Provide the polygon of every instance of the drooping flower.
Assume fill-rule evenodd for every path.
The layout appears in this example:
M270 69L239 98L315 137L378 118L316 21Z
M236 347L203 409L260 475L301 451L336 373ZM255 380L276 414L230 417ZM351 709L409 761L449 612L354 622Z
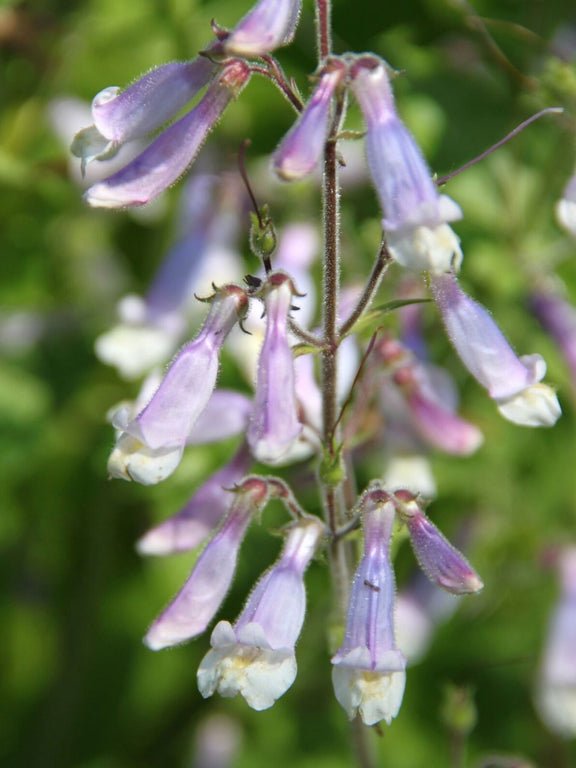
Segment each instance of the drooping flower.
M397 115L392 91L385 62L372 55L361 55L350 66L351 86L366 120L366 148L369 167L384 214L383 225L387 234L390 251L398 262L410 268L441 273L451 269L458 269L462 259L459 241L447 223L460 219L462 215L459 206L447 196L439 195L423 156L414 139Z
M570 546L561 551L558 560L561 589L560 597L554 609L550 622L536 689L536 702L541 717L551 730L566 738L573 738L576 734L576 667L575 660L576 638L576 547Z
M249 470L252 459L244 443L231 461L211 475L196 491L180 511L150 530L139 539L136 546L141 555L163 555L190 550L202 543L221 522L226 512L230 499L230 489L240 482Z
M222 42L221 48L226 55L233 55L255 57L269 53L279 47L289 44L293 39L300 14L301 0L260 0L240 21L231 32L220 35ZM217 42L212 48L218 52L219 47Z
M217 65L202 56L191 61L170 63L154 68L124 90L117 87L108 87L96 95L92 102L92 116L94 125L80 131L76 136L72 145L72 152L82 159L83 171L88 162L98 159L106 159L114 154L124 143L147 136L171 119L207 84L217 69Z
M206 137L219 120L224 110L245 86L250 76L249 66L243 61L232 59L224 65L219 75L211 84L197 106L165 130L147 149L121 170L89 188L85 194L86 201L94 207L118 208L140 206L149 202L174 183L184 173L194 160Z
M396 646L394 632L394 600L395 592L394 575L389 556L389 550L395 515L394 505L389 496L381 490L368 490L363 499L364 554L354 577L350 599L344 641L332 660L334 666L332 675L336 698L352 720L358 714L367 726L384 720L389 724L399 711L405 686L405 659Z
M333 95L346 74L346 66L342 61L334 59L330 61L320 76L319 82L304 110L293 127L285 137L273 155L273 168L279 176L287 181L301 179L313 172L322 156L329 126L330 108Z
M254 515L264 506L268 498L268 485L264 479L254 476L246 478L235 490L226 520L200 556L189 578L177 596L151 626L144 640L145 644L154 651L183 642L204 632L220 606L231 584L235 570L238 552L247 528Z
M205 657L198 670L198 683L201 694L206 698L217 691L225 697L232 697L240 693L252 708L259 711L269 708L292 684L296 676L295 645L302 627L305 611L305 592L303 575L324 532L324 525L316 519L306 518L291 526L280 560L259 580L235 625L222 621L217 624L211 636L212 649Z
M213 298L211 308L204 324L196 339L185 346L177 356L151 400L133 420L126 424L108 463L108 468L111 476L145 482L134 474L134 467L140 460L142 454L168 451L171 457L178 451L180 456L192 428L209 401L215 386L218 369L218 355L229 331L242 315L248 302L245 290L230 284L219 289ZM147 483L159 482L154 474Z
M456 594L476 593L483 588L483 582L462 554L453 546L424 513L418 501L418 497L407 491L395 491L394 498L398 512L408 527L411 543L416 557L423 571L430 580L447 591Z
M546 372L546 363L539 354L526 355L518 358L489 313L461 290L455 277L450 274L432 276L431 285L433 296L440 310L449 338L463 363L496 403L501 414L514 423L526 426L552 426L562 413L554 391L549 386L540 383Z
M302 432L302 425L299 420L295 389L294 361L288 338L288 321L292 300L295 290L289 277L279 271L268 276L265 302L267 317L265 338L260 352L254 404L247 435L248 441L254 455L258 460L267 463L274 463L282 460Z

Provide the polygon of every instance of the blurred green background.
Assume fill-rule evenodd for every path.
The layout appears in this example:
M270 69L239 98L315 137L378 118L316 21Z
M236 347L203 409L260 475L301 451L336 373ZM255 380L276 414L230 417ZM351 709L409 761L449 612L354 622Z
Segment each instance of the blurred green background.
M62 98L89 100L105 86L126 84L157 63L190 57L209 40L209 19L232 26L249 6L238 0L39 0L0 4L0 424L0 669L0 764L15 768L178 768L200 764L194 756L208 725L237 745L232 765L242 768L339 768L352 764L347 720L332 696L325 628L330 609L328 576L322 563L313 563L308 575L309 611L298 650L299 676L291 691L270 711L255 714L240 700L201 700L196 688L196 667L209 646L207 635L179 649L153 654L140 643L146 628L183 581L193 559L190 555L144 560L135 553L134 542L150 525L176 511L194 487L230 453L230 445L193 450L173 479L151 489L107 479L105 466L113 438L105 419L107 408L136 391L93 356L94 338L113 324L116 300L129 291L142 293L173 238L180 184L147 216L87 209L73 176L67 148L54 127L65 121ZM478 721L468 740L468 766L480 766L492 756L516 756L539 768L568 768L575 763L576 750L550 733L536 716L532 693L548 616L557 592L554 572L546 566L548 548L576 540L574 387L559 353L524 307L532 276L556 270L576 301L576 248L554 223L553 207L573 169L576 72L575 30L576 14L572 0L475 0L474 8L487 22L492 41L481 31L466 5L448 0L409 0L399 3L337 1L334 10L336 52L374 50L405 74L396 81L400 111L441 176L477 155L538 109L562 104L568 116L543 118L489 159L449 183L447 190L462 206L466 218L456 226L465 250L462 284L490 308L520 352L540 351L549 363L548 381L557 385L565 416L553 430L527 430L505 423L455 359L430 310L431 342L436 360L447 365L462 386L464 415L481 425L487 441L476 457L463 460L433 456L440 496L431 514L447 535L471 522L470 557L487 585L481 596L465 599L452 619L439 629L427 658L410 670L401 716L375 740L385 768L454 766L444 710L450 684L473 690ZM252 138L251 158L268 155L294 119L290 108L267 81L254 79L208 141L231 168L241 140ZM369 185L343 198L344 274L352 280L367 274L379 240L377 203ZM256 525L247 540L236 580L221 615L232 620L254 581L275 557L279 543ZM306 1L296 41L278 57L306 95L307 75L315 69L313 7ZM272 211L279 224L298 220L319 208L313 185L273 191ZM404 584L414 564L405 544L398 554L399 583ZM363 482L382 472L380 454L364 456ZM311 509L315 503L308 467L299 495ZM242 236L247 271L257 269ZM361 125L353 109L350 126ZM284 474L302 480L296 469Z

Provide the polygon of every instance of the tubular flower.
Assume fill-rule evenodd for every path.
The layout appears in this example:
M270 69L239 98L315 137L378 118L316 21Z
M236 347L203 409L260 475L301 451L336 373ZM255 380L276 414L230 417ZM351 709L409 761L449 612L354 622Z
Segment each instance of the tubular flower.
M442 534L423 512L415 495L408 491L400 490L394 494L397 511L407 525L414 553L423 571L430 580L449 592L459 594L475 593L483 589L483 583L466 559Z
M145 205L174 183L184 173L194 160L206 137L218 121L231 100L235 98L246 84L250 76L248 65L240 60L231 60L224 65L220 74L211 84L198 105L164 131L147 149L121 170L89 188L85 194L86 201L93 207L119 208Z
M144 640L145 644L154 651L183 642L204 632L220 606L230 586L234 575L239 548L251 519L265 504L268 498L268 485L264 479L257 477L247 477L235 490L226 520L199 558L189 578L174 600L151 626Z
M333 95L346 74L346 68L343 62L334 59L322 73L316 89L298 120L276 150L273 157L273 168L279 176L287 181L301 179L310 174L316 167L323 153L329 125L330 107Z
M204 57L199 57L191 61L169 63L153 69L123 91L118 87L108 87L96 95L92 102L92 116L94 125L80 131L74 139L71 152L81 158L83 173L87 162L98 159L106 159L116 153L122 144L146 136L174 117L209 81L218 67Z
M224 621L219 622L212 633L211 642L212 648L201 663L198 672L199 690L205 698L217 691L224 697L232 697L240 693L252 708L259 711L269 708L293 684L297 669L294 649L303 624L305 612L305 591L303 575L324 532L324 526L320 521L307 518L291 527L280 559L259 581L234 627Z
M363 500L364 555L354 577L343 644L332 659L333 667L332 677L337 700L352 720L358 713L365 725L372 725L382 720L389 724L399 711L405 686L405 659L396 646L393 626L395 588L394 575L389 557L389 546L395 518L394 505L387 493L379 490L369 490Z
M510 421L525 426L552 426L562 413L554 391L549 386L540 383L546 372L546 363L538 353L518 358L502 333L487 311L463 292L454 276L448 274L431 278L431 285L433 296L440 310L449 338L463 363L496 403L501 414Z
M248 472L252 460L245 444L243 444L238 452L229 463L211 475L194 493L188 502L179 512L147 532L137 543L137 550L144 555L164 555L193 549L203 542L214 528L220 524L226 512L230 498L229 489L235 486Z
M429 169L414 139L397 115L385 62L372 55L363 55L353 62L350 69L351 85L365 118L367 127L366 144L368 164L384 214L383 225L386 231L390 250L397 261L407 267L441 273L452 268L458 269L462 259L459 241L447 223L460 219L462 215L459 206L447 196L438 194Z
M273 463L280 461L287 454L302 431L302 425L299 420L295 388L294 360L288 339L288 320L294 288L290 279L284 273L276 272L269 275L265 302L267 317L266 331L259 358L255 398L247 438L254 455L260 462Z
M224 54L254 57L261 56L290 43L294 36L299 17L301 4L300 0L260 0L245 16L230 33L223 33L222 47ZM215 51L220 47L216 42Z
M180 455L193 426L207 405L215 386L218 369L218 355L228 333L244 312L248 300L245 292L237 286L231 285L218 289L203 327L196 339L185 346L177 356L151 400L135 419L127 424L109 460L108 467L110 474L115 477L146 482L135 476L134 467L140 460L140 454L159 451L174 455L177 450ZM159 482L157 479L149 479L149 483ZM171 471L177 466L177 461Z

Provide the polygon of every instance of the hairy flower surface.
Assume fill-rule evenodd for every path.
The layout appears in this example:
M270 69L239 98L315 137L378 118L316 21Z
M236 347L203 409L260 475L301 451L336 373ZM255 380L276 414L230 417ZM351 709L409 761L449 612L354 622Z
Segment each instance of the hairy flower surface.
M225 522L201 554L189 578L177 596L151 626L144 641L149 648L157 650L183 642L204 632L218 610L231 584L235 571L238 552L248 526L254 516L266 503L268 496L268 488L265 480L257 477L248 477L235 490Z
M382 720L388 723L398 714L405 686L405 659L396 646L394 634L394 602L395 588L394 575L389 556L389 549L395 516L394 504L383 491L368 491L363 502L364 555L359 564L353 581L343 644L332 659L333 669L332 677L337 700L352 719L358 714L366 725L372 725Z
M255 57L264 55L281 46L289 44L294 36L299 17L301 4L300 0L260 0L224 39L222 48L226 54Z
M352 91L358 100L366 122L366 147L368 164L384 214L383 225L388 237L390 250L396 260L410 268L441 273L452 268L458 269L462 258L459 241L446 223L462 218L461 209L448 196L438 194L429 169L414 139L397 115L386 63L373 55L362 55L353 62L350 69Z
M220 622L213 632L211 640L212 649L201 662L198 672L199 690L205 698L216 691L228 698L240 693L254 710L268 709L292 684L296 675L295 645L302 627L305 611L305 592L303 575L324 532L324 527L319 521L309 518L295 524L290 530L280 559L259 581L234 627L227 622Z
M289 451L302 431L302 425L299 421L295 389L294 361L288 338L288 321L294 289L290 279L282 273L277 272L269 276L265 302L267 317L265 338L260 352L255 395L251 419L247 434L248 441L255 457L260 461L267 463L279 462Z
M206 137L218 121L224 110L246 84L250 76L248 66L240 60L231 60L223 68L220 74L211 84L198 105L168 128L141 154L125 167L111 176L89 188L85 194L86 201L93 207L120 208L145 205L174 183L188 168L194 160Z
M329 126L330 108L333 95L346 73L345 65L335 59L321 75L319 82L298 120L276 150L273 157L273 167L277 174L285 180L294 180L301 179L313 172L322 156Z
M514 423L526 426L552 426L559 417L561 412L554 390L540 382L546 373L546 363L538 353L518 358L495 322L486 310L462 291L453 275L447 274L432 277L431 284L433 296L440 310L449 338L465 366L496 402L501 415Z

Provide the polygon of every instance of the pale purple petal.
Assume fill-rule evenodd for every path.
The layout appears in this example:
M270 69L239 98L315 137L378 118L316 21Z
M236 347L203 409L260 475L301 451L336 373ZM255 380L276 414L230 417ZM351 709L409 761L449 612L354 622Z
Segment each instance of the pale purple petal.
M443 202L437 191L430 172L417 144L396 113L393 96L385 64L381 59L373 56L361 56L351 67L351 87L359 103L367 124L366 147L369 167L385 216L383 223L386 230L397 233L417 227L434 227L461 218L461 212L456 204Z
M177 644L196 636L204 631L216 613L230 586L234 575L238 552L247 528L255 513L266 503L268 491L266 481L253 477L246 479L233 496L229 514L223 525L200 556L187 582L169 606L151 626L145 638L145 644L153 650Z
M259 56L268 53L281 46L290 43L294 36L300 12L301 0L260 0L236 26L224 41L223 46L225 52L229 54L247 56Z
M330 109L332 98L346 71L345 64L335 61L331 67L321 75L319 83L298 120L283 140L273 155L273 167L277 174L285 180L301 179L313 172L323 154L329 126Z
M259 359L257 382L252 414L247 436L254 455L260 461L273 463L282 459L290 450L302 431L302 425L298 419L293 356L288 340L288 317L292 300L293 290L290 280L281 273L275 273L269 277L270 283L266 298L266 310L267 314L266 333Z
M430 580L449 592L456 594L476 593L483 588L483 582L465 558L444 536L423 512L412 494L398 490L395 495L398 511L404 520L409 530L411 542L415 555L423 571Z
M184 444L193 426L210 399L215 386L218 369L218 355L225 338L242 313L247 301L245 291L235 286L227 286L219 290L219 295L214 299L204 326L196 339L184 347L173 362L160 386L146 407L127 428L128 432L151 448Z
M95 126L104 137L114 142L121 143L137 138L141 138L154 131L178 113L180 109L194 97L198 91L206 85L218 67L205 57L199 57L193 61L169 63L153 69L123 91L117 88L108 88L97 94L92 103L92 114Z
M213 82L202 99L196 107L161 134L142 154L120 171L91 187L85 194L86 201L92 206L117 208L144 205L174 183L187 169L195 158L205 138L215 125L226 107L245 85L250 75L247 65L235 60L227 64L219 78Z
M448 335L460 358L470 372L494 399L507 398L540 381L546 373L546 364L539 355L533 355L519 359L486 309L466 295L459 287L457 280L452 274L432 276L431 283L433 296L440 310Z

